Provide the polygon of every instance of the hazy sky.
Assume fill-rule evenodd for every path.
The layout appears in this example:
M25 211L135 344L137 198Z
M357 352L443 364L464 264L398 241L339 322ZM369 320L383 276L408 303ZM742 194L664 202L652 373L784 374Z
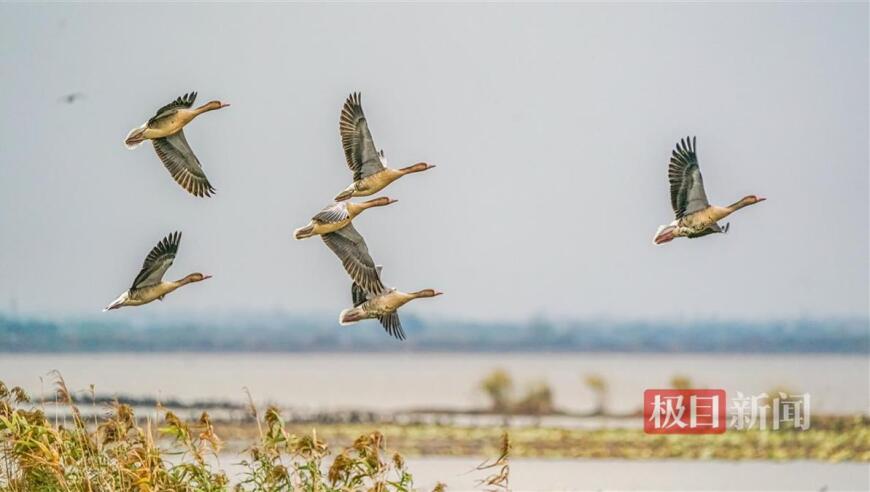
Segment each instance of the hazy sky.
M513 317L735 317L868 315L868 4L672 5L448 5L220 5L216 6L0 5L0 307L47 315L96 313L130 285L150 247L171 230L185 232L171 279L199 270L216 276L142 309L149 313L249 309L337 312L349 304L349 281L335 256L317 239L294 241L290 235L351 181L337 135L340 107L349 92L359 90L375 141L395 167L426 160L438 168L400 180L385 191L400 203L366 213L355 221L377 262L384 264L384 283L407 291L434 286L448 295L407 306L422 316L506 319ZM733 215L730 234L651 246L656 227L672 220L665 171L673 143L687 134L697 135L700 163L710 201L724 205L753 192L770 200ZM128 152L122 138L162 105L190 90L199 90L199 103L218 98L233 106L198 118L185 132L219 194L210 199L194 199L173 182L149 144ZM68 105L58 99L71 92L83 92L84 99ZM143 315L130 308L106 315L120 318Z

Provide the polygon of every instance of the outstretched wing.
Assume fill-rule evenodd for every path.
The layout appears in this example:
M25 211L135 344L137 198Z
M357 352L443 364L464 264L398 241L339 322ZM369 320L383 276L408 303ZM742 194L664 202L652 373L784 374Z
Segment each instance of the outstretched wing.
M363 238L355 229L352 223L335 232L320 236L326 245L337 255L345 269L353 281L357 284L366 292L373 295L379 294L385 289L379 278L377 269L368 251L367 246Z
M165 273L172 264L177 253L181 237L181 232L174 232L162 239L149 253L144 262L141 270L133 282L131 289L146 287L160 283Z
M177 183L197 197L209 197L216 191L209 182L198 159L194 154L186 140L183 129L169 136L152 140L156 153Z
M340 120L340 134L348 166L354 174L354 182L386 169L375 146L361 105L361 93L352 93L347 99L342 109Z
M381 316L378 319L388 334L400 340L404 340L406 337L404 332L397 311L389 314Z
M336 202L323 209L314 216L311 220L325 224L330 224L343 221L349 218L349 213L347 209L347 202Z
M372 296L365 292L366 291L355 282L353 282L351 288L353 306L357 307L365 302L371 298ZM382 266L376 266L376 271L379 277L380 277L382 270Z
M147 125L149 126L160 119L175 114L179 108L191 108L197 96L197 92L191 92L177 98L170 103L160 108L152 118L148 121Z
M676 218L678 219L707 208L709 204L705 191L695 149L695 138L687 138L678 142L671 158L668 173L670 185L671 201Z

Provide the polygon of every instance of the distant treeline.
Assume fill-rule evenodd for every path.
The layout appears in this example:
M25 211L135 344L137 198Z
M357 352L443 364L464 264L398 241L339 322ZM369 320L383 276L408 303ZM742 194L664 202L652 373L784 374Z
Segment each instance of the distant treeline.
M654 352L809 353L870 353L870 324L867 319L771 321L763 322L728 321L660 322L600 321L554 321L542 320L502 322L430 321L407 315L402 318L409 339L402 344L390 339L376 323L363 323L348 327L338 326L332 317L296 316L287 314L230 316L215 319L132 321L105 318L50 321L0 315L0 352L190 351L195 352L240 351L475 351L481 352L524 351Z

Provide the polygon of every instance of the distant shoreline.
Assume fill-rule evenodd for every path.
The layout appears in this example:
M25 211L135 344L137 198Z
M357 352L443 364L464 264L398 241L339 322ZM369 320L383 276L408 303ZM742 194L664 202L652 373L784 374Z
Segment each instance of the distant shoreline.
M839 356L859 358L870 356L870 351L749 351L639 351L575 350L571 349L559 350L544 348L537 350L503 349L486 350L467 348L454 349L450 348L441 349L428 347L420 348L411 347L407 348L345 348L323 349L235 350L221 349L209 350L188 348L176 350L159 349L155 350L113 349L85 350L6 350L0 346L0 356L81 355L121 355L125 354L146 355L174 354L221 355L243 354L292 355L304 354L309 355L322 355L345 354L369 355L389 354L393 355L410 354L449 355L486 354L541 355L551 354L558 355L643 355L647 356L690 355L742 356Z
M112 353L125 352L148 353L397 353L537 353L726 354L870 354L870 321L862 319L751 321L696 321L692 322L575 320L571 321L538 320L506 322L435 321L408 316L403 321L408 340L400 343L387 337L376 323L362 323L351 328L336 326L334 319L285 315L154 320L148 321L114 317L54 321L0 316L0 353Z

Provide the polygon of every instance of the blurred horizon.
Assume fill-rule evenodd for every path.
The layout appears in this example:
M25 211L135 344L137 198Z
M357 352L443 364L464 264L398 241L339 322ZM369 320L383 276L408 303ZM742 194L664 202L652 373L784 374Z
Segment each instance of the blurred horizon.
M203 352L411 352L415 351L514 352L704 353L809 354L817 353L870 355L870 322L867 318L750 320L724 319L687 320L599 319L553 319L534 317L522 320L482 321L403 315L403 324L409 339L401 342L387 336L376 321L370 320L347 326L338 326L333 316L284 312L146 316L125 319L97 316L58 318L3 315L0 311L0 352Z

